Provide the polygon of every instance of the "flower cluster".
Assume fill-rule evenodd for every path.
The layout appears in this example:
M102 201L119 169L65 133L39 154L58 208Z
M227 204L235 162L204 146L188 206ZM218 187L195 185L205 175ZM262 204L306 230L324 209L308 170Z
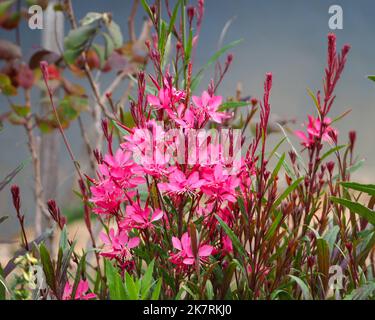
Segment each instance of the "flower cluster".
M117 150L112 150L112 134L105 132L108 144L108 154L98 157L98 179L91 179L93 184L91 190L92 196L90 200L94 205L94 212L107 218L115 217L116 227L108 229L108 233L102 233L101 238L105 246L101 255L111 259L115 259L122 268L127 268L132 258L132 251L143 242L147 242L150 238L161 241L155 229L166 228L173 230L172 246L180 253L171 253L170 260L173 264L190 266L195 259L204 262L213 251L213 245L206 244L198 248L195 258L190 247L190 237L187 232L182 235L183 225L198 217L202 217L210 232L206 241L213 243L217 242L229 253L231 248L230 239L215 231L216 222L215 214L227 221L232 219L228 205L232 206L236 201L238 188L241 182L241 170L234 174L230 169L230 162L222 160L223 148L217 145L218 140L210 134L201 138L206 125L210 123L220 124L231 117L231 113L219 111L223 97L214 95L212 90L204 91L201 96L192 96L189 101L187 92L172 86L170 76L167 72L161 86L154 80L156 95L149 94L144 98L143 83L139 83L140 99L146 103L141 106L133 101L132 110L133 115L137 120L137 127L128 128L119 123L128 132ZM201 136L196 136L192 147L178 154L178 146L185 145L187 130L194 130ZM195 151L197 158L194 163L189 164L189 159ZM148 197L142 201L141 194L144 189L148 190ZM170 208L166 209L165 196L169 199ZM191 205L188 213L185 205L188 201ZM108 130L108 124L103 124L103 129ZM142 72L138 78L145 80ZM174 129L176 134L170 134Z

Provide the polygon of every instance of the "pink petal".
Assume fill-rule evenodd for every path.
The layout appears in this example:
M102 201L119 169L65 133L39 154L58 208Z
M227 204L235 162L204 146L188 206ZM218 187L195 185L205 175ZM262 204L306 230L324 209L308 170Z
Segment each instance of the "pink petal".
M186 252L190 250L191 252L191 240L189 235L187 232L183 234L181 238L181 242L183 250Z
M215 96L211 97L211 98L209 102L210 102L210 107L213 108L211 109L216 111L218 107L222 104L222 97L220 96Z
M136 237L129 239L129 241L127 246L130 250L131 249L138 246L140 242L140 238Z
M110 245L111 243L111 242L109 238L106 233L102 232L101 232L99 236L103 243L107 245Z
M206 257L210 255L211 255L213 248L212 246L208 245L204 245L199 248L198 255L201 257Z
M163 216L164 212L163 214L163 211L159 210L156 210L153 215L151 219L151 222L154 222L160 220Z
M194 264L195 259L193 258L185 258L183 261L184 264L189 265L190 265Z
M194 96L192 98L193 103L197 106L195 107L201 108L202 106L202 99L200 97Z
M149 95L147 98L148 103L153 106L160 106L160 102L159 98L153 95Z
M181 241L176 237L172 237L172 243L174 248L181 251L182 250Z

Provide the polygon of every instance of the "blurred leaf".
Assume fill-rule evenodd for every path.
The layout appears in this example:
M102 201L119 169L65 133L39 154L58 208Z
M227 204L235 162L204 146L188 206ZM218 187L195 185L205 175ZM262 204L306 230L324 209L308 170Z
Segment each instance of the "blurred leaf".
M71 297L75 297L76 296L76 292L81 279L82 274L86 273L85 272L86 266L86 253L84 253L81 258L78 265L74 282L72 290Z
M216 219L218 220L221 226L224 230L224 231L229 237L232 241L233 245L243 258L247 257L247 255L246 251L239 240L236 235L229 227L219 216L215 214Z
M364 241L363 245L365 245L361 248L360 248L361 250L358 255L358 262L360 265L364 264L369 254L373 249L375 246L375 232L371 232L373 233L369 235L368 240L369 241Z
M84 47L91 38L96 34L97 30L97 26L94 24L88 24L90 25L85 25L81 26L76 29L72 29L64 40L64 45L66 49L71 50L83 50Z
M46 281L48 285L52 290L55 294L56 292L56 282L54 270L50 256L48 250L43 243L39 246L39 248L41 261L44 273L46 277Z
M236 262L232 261L231 261L227 268L226 267L225 272L222 284L220 289L221 291L221 298L224 299L232 281L234 272L235 272L237 266Z
M207 280L206 285L206 295L208 300L214 300L214 291L212 283L210 280Z
M112 19L111 21L107 26L108 31L113 43L115 49L116 49L120 48L123 44L123 38L121 30L117 23L115 23Z
M105 41L104 53L105 59L106 61L110 57L113 52L115 48L113 40L107 33L102 33L103 36Z
M5 187L5 186L9 184L18 173L24 168L24 164L21 164L6 176L0 183L0 191L2 191Z
M139 298L139 293L136 287L136 285L132 276L131 277L127 271L125 274L125 284L126 292L130 300L138 300Z
M0 217L0 224L1 224L9 218L9 216L4 216Z
M337 146L333 148L332 148L323 155L320 160L320 163L324 162L322 161L324 160L332 154L337 152L342 149L346 147L346 145L339 145L341 146Z
M17 95L17 88L13 86L10 77L5 74L0 73L0 90L4 95L9 96L13 96Z
M346 199L345 199L333 197L329 198L335 203L342 205L349 209L352 212L356 213L360 216L365 219L373 225L375 226L375 211L372 210L364 206L359 203L356 203Z
M100 68L103 68L107 59L106 56L106 51L104 47L100 45L96 44L94 44L93 43L92 48L96 53L99 59L99 64Z
M17 258L26 254L27 253L26 249L22 248L15 253L13 257L6 265L4 269L4 276L5 278L14 270L16 266L14 262ZM47 229L44 233L29 243L31 244L35 244L37 245L46 239L50 237L53 233L53 229L51 228L52 229Z
M339 226L336 225L329 229L328 229L326 233L323 237L324 241L325 239L327 243L331 254L332 254L334 247L336 243L337 236L340 230Z
M270 240L273 236L277 228L282 220L283 216L282 212L280 211L278 211L276 216L273 221L270 227L267 232L265 239L268 240Z
M244 107L250 105L250 103L245 101L227 101L229 102L225 102L219 107L219 111L223 111L234 108Z
M103 15L102 13L92 12L88 12L85 16L85 17L81 19L80 23L82 26L91 24L100 20L103 19Z
M300 288L302 292L303 296L305 300L309 300L313 299L311 297L310 291L308 287L304 281L298 277L297 277L293 275L289 275L297 284Z
M95 35L98 29L98 27L94 24L89 24L87 25L83 25L76 29L71 30L67 36L64 40L65 51L64 52L64 58L68 64L72 64L86 48L85 47Z
M272 206L273 209L277 208L285 198L295 190L304 179L304 177L301 177L296 180L289 186L285 190L275 201Z
M11 7L15 1L16 0L6 0L1 2L0 3L0 16L4 15Z
M152 277L154 266L154 260L152 260L148 266L146 271L142 279L141 286L141 299L144 300L148 295L151 288L153 279Z
M319 116L321 115L321 111L320 108L319 103L314 93L309 89L307 89L309 95L312 99L314 103L314 105L316 108Z
M329 260L330 260L329 248L328 244L326 240L322 238L318 238L320 239L317 239L317 247L318 265L318 269L320 273L324 276L323 281L324 287L325 289L328 283L329 273L329 268L330 264Z
M149 6L146 1L147 0L141 0L141 3L144 9L148 15L151 20L153 21L154 19L152 12Z
M151 296L151 300L159 300L160 293L162 285L162 278L159 278L159 279L156 284L152 294Z
M374 81L375 83L375 76L374 75L370 75L369 74L368 79Z
M240 39L232 42L218 50L208 61L199 71L194 77L191 84L191 90L194 91L198 86L203 76L204 71L208 68L220 58L220 56L224 54L225 52L241 43L244 40Z
M370 282L370 283L363 285L360 287L354 290L354 291L344 298L344 300L368 300L372 298L375 293L375 282Z
M11 105L12 110L19 116L21 117L25 117L29 114L31 109L30 106L26 106L16 105L12 104L14 105Z
M107 283L109 290L110 298L113 300L126 300L127 298L127 294L126 294L124 285L122 281L121 277L118 272L113 266L110 261L106 260L105 261L105 267L106 273Z
M366 193L370 195L371 196L375 196L375 185L371 184L363 184L352 182L340 182L340 183L343 187Z

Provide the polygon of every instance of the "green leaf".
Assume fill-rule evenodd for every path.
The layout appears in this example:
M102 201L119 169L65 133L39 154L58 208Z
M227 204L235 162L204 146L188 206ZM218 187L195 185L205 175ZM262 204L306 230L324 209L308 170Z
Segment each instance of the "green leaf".
M147 297L149 292L152 285L153 278L152 277L154 266L154 260L152 260L148 266L146 271L142 279L141 286L141 299L143 300Z
M283 153L273 171L271 175L271 178L269 183L267 184L270 185L278 175L279 172L285 161L285 153Z
M297 284L300 288L302 292L303 296L305 300L309 300L313 299L311 297L310 291L308 287L304 281L298 277L297 277L293 275L289 275L289 277L293 279Z
M375 196L375 185L371 184L363 184L352 182L340 182L340 183L343 187L366 193L370 195L371 196Z
M83 25L76 29L72 29L64 40L64 45L66 50L83 50L85 45L89 42L89 41L96 33L98 29L98 27L94 24L89 24L87 25Z
M71 64L75 63L76 59L80 56L83 50L77 49L68 49L66 50L65 50L63 55L66 62L66 63Z
M102 46L97 44L93 44L91 47L96 53L99 59L99 62L100 68L103 68L107 59L106 58L106 49Z
M147 0L141 0L141 3L144 9L148 15L151 20L154 21L154 18L151 10L149 6L146 1Z
M85 17L80 21L80 23L82 26L91 24L100 20L103 19L103 15L102 13L94 12L88 12Z
M156 284L151 297L151 300L159 300L160 293L162 284L162 278L159 278L159 279Z
M81 279L81 275L84 273L86 262L86 252L81 258L78 265L74 282L72 290L71 297L75 297L78 286Z
M224 230L227 235L228 235L237 251L238 251L243 258L247 257L247 255L246 251L242 245L240 241L235 234L229 227L219 216L215 214L216 219L218 220L221 226Z
M250 103L246 101L229 101L224 103L219 107L219 111L223 111L234 108L244 107L250 105Z
M320 108L319 103L314 93L309 89L307 89L309 95L312 99L314 103L315 108L316 107L319 117L320 117L321 113L321 112Z
M114 42L112 38L106 33L104 33L102 34L105 40L105 51L104 49L105 60L106 60L110 57L113 52L115 48Z
M370 282L370 283L363 285L360 287L354 290L354 291L344 298L344 300L368 300L372 298L375 293L375 282Z
M173 10L173 11L168 28L168 35L172 32L176 19L179 10L179 6L181 5L182 0L178 0Z
M375 76L374 75L370 75L369 74L368 79L374 81L375 83Z
M16 1L14 0L8 0L6 1L2 1L0 4L0 16L4 15L10 8L13 4Z
M206 295L208 300L214 300L214 291L212 283L210 280L207 280L206 285Z
M289 186L285 190L275 201L272 207L273 209L277 208L286 197L295 190L304 179L304 177L301 177L296 180Z
M10 106L16 114L21 117L26 117L30 112L30 106L14 105L14 104Z
M350 211L355 213L365 219L373 225L375 226L375 211L372 210L358 203L356 203L346 199L345 199L333 197L329 198L335 203L342 205L349 209Z
M119 274L117 269L112 265L110 261L106 260L105 261L105 267L106 273L107 283L109 290L110 298L113 300L127 300L127 296L125 290L125 288L120 275Z
M136 287L133 277L129 275L130 274L126 272L125 277L125 284L126 292L130 299L133 300L139 300L139 293Z
M211 57L206 64L207 65L204 65L193 79L191 85L192 91L194 91L197 87L203 76L204 71L208 68L220 58L220 56L224 54L225 52L241 43L244 40L240 39L232 42L227 45L223 47L219 50L212 56Z
M42 243L39 248L41 261L44 273L46 277L46 281L49 287L56 293L56 282L55 275L52 263L49 252L48 251L44 244Z
M265 239L267 240L271 239L280 223L283 217L283 215L281 211L278 211L276 216L267 233Z
M337 236L340 230L339 226L335 225L327 231L325 235L324 234L323 239L325 239L328 244L328 246L331 254L333 250L336 242Z
M121 30L117 23L116 23L112 20L107 26L108 31L110 36L111 36L114 46L115 50L116 49L120 48L123 44L123 38Z
M345 145L342 145L332 148L323 155L320 160L320 163L324 162L322 161L324 160L332 154L337 152L347 146Z
M317 247L318 265L318 269L320 273L324 276L324 282L328 284L329 269L330 261L329 263L330 257L329 248L328 244L326 240L322 238L318 238L320 239L317 239Z
M375 245L375 232L373 232L370 236L368 242L367 240L364 246L362 250L362 247L361 250L359 254L358 255L358 261L359 265L360 265L364 264L369 254L373 249Z
M10 217L8 216L3 216L1 217L0 218L0 224L1 224Z
M3 270L0 264L0 300L5 300L6 298L6 291L8 290L7 287L3 273Z

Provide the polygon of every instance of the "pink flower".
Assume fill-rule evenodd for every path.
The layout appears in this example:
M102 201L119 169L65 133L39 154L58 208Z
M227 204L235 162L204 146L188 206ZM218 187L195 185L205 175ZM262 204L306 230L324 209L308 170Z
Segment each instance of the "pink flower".
M240 180L235 176L229 176L225 170L223 170L223 165L218 164L211 168L205 168L205 171L203 173L203 178L205 179L205 183L202 187L202 191L206 194L210 196L213 200L233 202L236 202L236 189L239 185Z
M185 193L192 193L192 194L196 193L197 189L201 187L205 182L199 178L199 173L196 171L191 173L187 178L183 172L176 168L175 170L170 173L169 178L169 183L159 183L159 189L168 193L174 193L178 194Z
M176 109L176 104L178 104L184 99L186 95L184 91L178 90L173 87L170 87L167 81L164 81L166 87L159 89L158 96L150 95L147 96L147 100L148 104L159 109L165 110L169 114L173 113Z
M67 280L64 290L62 299L65 300L84 300L95 299L96 295L93 293L88 293L89 289L89 284L87 280L80 280L75 293L75 297L73 299L72 296L73 287Z
M195 96L192 97L192 101L193 101L196 107L195 111L200 114L204 117L200 122L204 122L204 118L207 116L213 121L218 123L222 123L226 119L230 118L232 116L222 112L218 112L218 108L222 103L222 96L210 96L207 91L204 91L201 97Z
M172 243L174 248L178 250L179 253L171 254L170 261L175 264L180 265L178 264L190 265L194 264L195 260L192 250L191 243L191 239L188 233L184 233L181 238L181 240L176 237L172 237ZM208 258L211 254L213 250L213 247L209 245L201 245L198 249L198 258L200 262L206 262Z
M337 130L329 126L332 122L330 118L325 118L323 124L323 129L322 126L322 121L318 118L315 119L313 116L309 115L308 117L309 121L307 125L307 134L304 132L299 130L294 132L300 140L302 145L308 148L312 146L315 142L315 139L319 137L322 130L322 137L323 141L332 141L331 134L337 135Z
M101 239L106 246L108 250L100 253L103 256L112 259L114 258L124 260L129 260L133 257L130 250L138 246L141 240L137 237L129 238L127 232L124 230L118 231L117 235L112 227L108 235L103 232L99 235Z
M122 189L110 179L107 179L102 181L96 186L91 187L92 196L90 200L96 207L92 210L98 214L116 214L119 209L121 203L125 201L124 193Z
M153 223L163 218L164 213L159 208L154 211L146 205L146 206L143 210L138 203L134 203L136 204L126 206L126 216L124 220L120 223L120 227L127 229L131 228L142 229L153 228Z
M99 170L102 175L106 177L114 179L124 188L131 188L136 186L145 182L145 179L142 177L134 175L137 165L133 162L131 158L132 156L131 152L126 152L118 148L114 156L108 154L104 156L103 164L99 164Z

